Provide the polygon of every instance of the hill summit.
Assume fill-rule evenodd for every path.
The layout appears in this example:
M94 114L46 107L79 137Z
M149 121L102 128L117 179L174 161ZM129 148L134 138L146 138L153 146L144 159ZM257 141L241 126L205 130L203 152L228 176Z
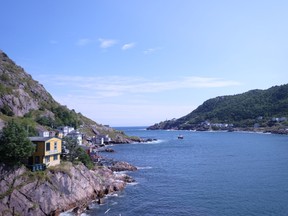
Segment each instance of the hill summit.
M39 82L35 80L26 72L12 60L2 51L0 49L0 130L8 120L13 119L19 122L29 130L29 136L37 135L37 131L47 129L52 130L60 126L71 126L88 136L93 136L102 134L109 135L114 142L129 142L131 141L126 135L119 131L114 130L110 127L99 124L84 116L80 113L76 113L73 109L71 110L55 101L53 98Z
M256 130L271 131L283 133L288 132L288 84L272 87L266 90L252 90L241 94L226 96L220 96L206 101L196 109L187 115L180 118L161 122L149 127L148 129L167 129L190 130L232 130L240 128L246 130Z

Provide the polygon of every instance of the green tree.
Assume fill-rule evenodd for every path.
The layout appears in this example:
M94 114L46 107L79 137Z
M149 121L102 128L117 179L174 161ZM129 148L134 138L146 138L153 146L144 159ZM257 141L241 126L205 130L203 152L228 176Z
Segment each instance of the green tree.
M78 144L77 140L71 137L64 137L62 140L63 146L69 151L68 156L67 158L66 156L66 160L73 162L71 163L79 161L83 163L87 168L92 169L93 167L93 163L91 159L84 149L81 148Z
M72 161L70 162L74 162L75 160L78 156L77 151L78 145L77 140L72 138L73 137L67 137L67 136L63 138L62 142L64 147L69 151L67 160Z
M78 160L82 162L87 168L92 169L94 165L91 159L84 149L83 149L80 147L78 147L77 152L78 156Z
M0 161L6 164L16 164L27 161L28 158L32 155L35 150L35 148L32 143L27 136L27 133L25 129L19 124L12 120L12 121L8 122L1 132L0 135Z

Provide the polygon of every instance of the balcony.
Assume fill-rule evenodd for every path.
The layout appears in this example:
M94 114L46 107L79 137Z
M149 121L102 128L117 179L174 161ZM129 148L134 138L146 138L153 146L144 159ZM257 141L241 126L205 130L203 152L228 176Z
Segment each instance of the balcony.
M61 152L56 149L56 150L45 151L45 155L51 155L61 153Z

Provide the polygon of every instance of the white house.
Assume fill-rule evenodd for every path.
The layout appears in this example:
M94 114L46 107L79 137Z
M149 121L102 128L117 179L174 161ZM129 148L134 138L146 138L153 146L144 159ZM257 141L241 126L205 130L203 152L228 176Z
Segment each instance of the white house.
M79 131L75 130L72 131L67 134L67 137L70 137L77 140L77 142L80 146L81 144L82 146L83 136Z
M44 131L41 130L39 131L38 132L39 137L50 137L50 135L49 131L46 131L42 130Z
M74 127L65 126L61 126L57 128L59 132L63 133L63 136L65 136L69 133L75 130Z
M106 143L109 143L111 141L111 137L110 139L109 135L97 135L97 136L92 138L92 141L93 143L102 145Z

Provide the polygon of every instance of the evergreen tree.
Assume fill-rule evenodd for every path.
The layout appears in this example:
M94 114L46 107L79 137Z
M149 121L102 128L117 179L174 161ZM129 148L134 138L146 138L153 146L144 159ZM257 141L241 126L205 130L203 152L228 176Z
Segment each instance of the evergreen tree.
M28 158L32 155L35 150L35 148L32 143L28 138L26 130L19 124L12 120L13 121L8 122L1 132L0 135L0 162L2 162L6 164L18 164L16 163L27 161Z
M66 149L69 151L67 160L73 162L74 162L78 155L77 152L77 148L79 147L76 139L71 138L73 137L67 137L67 136L63 138L62 142Z
M81 161L87 168L92 169L93 167L93 163L91 159L84 149L81 148L78 144L77 140L71 137L67 137L67 136L62 139L64 147L69 151L68 156L66 159L67 160L73 162Z
M78 158L78 160L82 162L87 168L92 169L94 165L91 159L84 149L83 150L80 146L77 150Z

